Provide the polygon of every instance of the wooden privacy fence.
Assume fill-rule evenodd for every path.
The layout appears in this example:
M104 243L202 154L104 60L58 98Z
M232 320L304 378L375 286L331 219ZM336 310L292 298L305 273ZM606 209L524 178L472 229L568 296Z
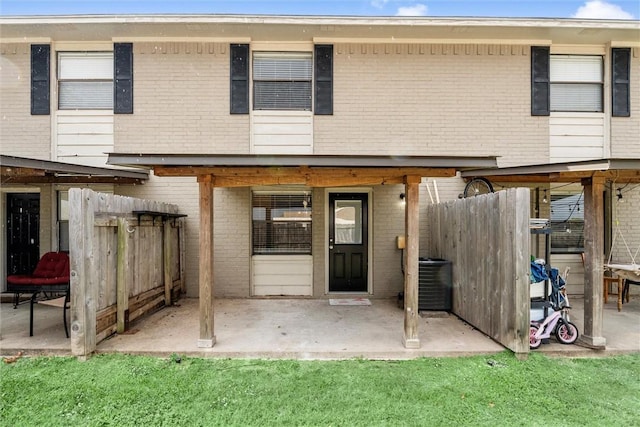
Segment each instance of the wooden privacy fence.
M429 219L428 256L451 260L453 268L453 312L461 318L506 347L517 353L529 353L529 280L530 274L529 189L517 188L476 197L461 199L450 202L428 206L426 215Z
M176 205L95 192L89 189L71 189L69 193L71 290L71 350L74 355L87 356L95 350L97 343L115 332L124 332L130 322L160 307L170 305L184 290L184 221Z

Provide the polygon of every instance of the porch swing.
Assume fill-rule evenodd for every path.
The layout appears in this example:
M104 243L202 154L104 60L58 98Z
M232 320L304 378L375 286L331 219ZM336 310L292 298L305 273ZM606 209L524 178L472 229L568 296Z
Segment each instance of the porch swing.
M640 244L633 254L620 228L619 222L616 218L616 231L614 234L612 243L607 262L604 267L623 279L624 282L622 292L622 302L626 298L627 303L629 300L629 288L630 284L640 285L640 265L636 262L639 252L640 254ZM614 247L615 247L618 235L621 238L631 262L626 264L615 264L611 262Z

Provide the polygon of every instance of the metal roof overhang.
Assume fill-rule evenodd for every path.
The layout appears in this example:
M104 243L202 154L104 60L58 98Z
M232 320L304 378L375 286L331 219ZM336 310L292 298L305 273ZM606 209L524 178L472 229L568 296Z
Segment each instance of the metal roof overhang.
M460 170L497 167L496 157L414 156L330 155L254 155L180 154L132 154L110 153L107 163L111 165L130 166L152 169L157 176L213 176L215 185L228 187L239 186L288 184L300 184L312 186L340 186L364 184L403 184L405 176L435 177L452 177Z
M79 184L139 184L148 179L148 171L115 169L89 166L5 155L0 155L0 173L2 185L13 184Z
M610 158L606 159L589 160L560 163L553 163L507 167L503 167L495 169L479 169L463 171L460 175L464 178L482 177L501 182L576 182L586 178L602 177L608 180L624 182L640 183L640 159L624 158Z

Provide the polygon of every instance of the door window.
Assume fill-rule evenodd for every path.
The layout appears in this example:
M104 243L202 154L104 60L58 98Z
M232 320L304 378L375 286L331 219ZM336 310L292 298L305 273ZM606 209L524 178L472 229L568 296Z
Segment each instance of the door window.
M362 201L358 200L336 200L334 210L334 228L335 244L362 244Z

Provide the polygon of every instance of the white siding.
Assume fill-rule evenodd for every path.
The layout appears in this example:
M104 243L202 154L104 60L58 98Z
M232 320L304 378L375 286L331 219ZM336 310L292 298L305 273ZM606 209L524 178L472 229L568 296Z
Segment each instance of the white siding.
M313 116L311 112L303 111L252 111L252 154L313 154Z
M552 113L549 119L550 135L550 163L596 159L604 158L605 125L603 113Z
M281 295L292 296L312 296L313 272L313 257L310 255L277 255L273 256L267 255L257 255L252 257L252 283L253 295L258 296L277 296Z
M71 163L91 166L106 167L107 152L114 152L114 120L112 111L56 111L56 156L54 160Z
M566 267L570 267L566 288L570 297L573 295L584 295L584 267L581 256L580 254L553 254L551 257L551 265L553 268L557 268L560 274L564 272Z

